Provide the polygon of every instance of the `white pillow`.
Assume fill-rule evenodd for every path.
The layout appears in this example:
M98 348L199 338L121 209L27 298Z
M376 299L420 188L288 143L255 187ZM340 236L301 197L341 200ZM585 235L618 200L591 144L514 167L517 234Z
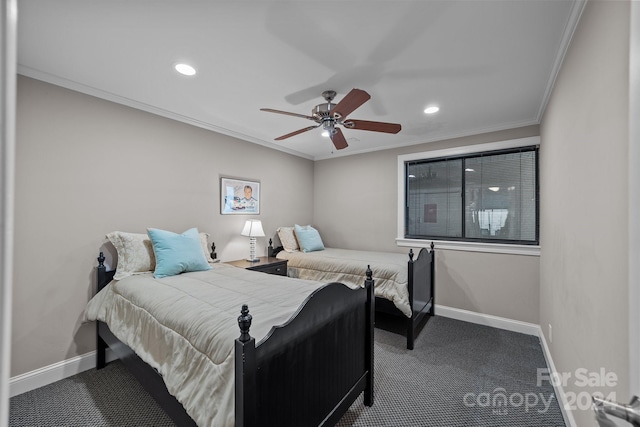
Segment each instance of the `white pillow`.
M299 246L294 231L294 227L279 227L277 230L278 236L281 242L283 247L286 252L294 252L299 251Z
M118 257L116 272L114 276L114 280L120 280L134 274L140 274L154 271L156 266L156 261L153 249L153 246L148 234L114 231L106 235L106 238L113 244L116 249ZM213 262L209 250L208 238L210 234L199 232L200 242L207 262Z
M206 259L208 263L214 262L214 261L211 256L211 247L210 247L208 239L211 236L207 233L201 232L199 234L202 248L205 255L205 259Z
M114 245L118 256L116 272L114 276L114 280L120 280L131 275L149 272L155 270L155 258L151 241L147 234L114 231L106 235L107 239Z

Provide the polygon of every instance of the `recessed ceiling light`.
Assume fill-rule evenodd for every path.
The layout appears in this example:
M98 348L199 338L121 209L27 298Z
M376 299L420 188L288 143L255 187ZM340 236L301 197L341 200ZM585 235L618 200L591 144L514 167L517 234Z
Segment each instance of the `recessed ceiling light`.
M465 171L468 172L474 172L475 170L471 168L466 168Z
M187 64L181 63L179 63L175 65L176 72L177 71L182 74L188 76L192 76L196 74L196 72L195 68Z
M498 192L500 189L500 187L488 187L488 189L494 192Z
M427 107L424 111L425 114L431 114L435 113L439 111L439 107L435 106L430 106L432 107Z

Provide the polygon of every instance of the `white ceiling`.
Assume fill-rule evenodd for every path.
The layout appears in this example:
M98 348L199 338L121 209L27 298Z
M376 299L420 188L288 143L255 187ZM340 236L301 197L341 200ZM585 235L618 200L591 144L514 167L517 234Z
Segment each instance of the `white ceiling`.
M583 0L349 1L139 0L20 0L18 7L18 69L21 74L315 160L535 124L539 124L558 69L584 4ZM259 108L271 108L309 115L314 106L322 102L323 90L337 90L336 103L352 88L364 89L373 98L351 114L348 118L399 123L403 130L396 135L343 129L350 147L338 152L318 128L282 141L273 141L276 137L314 124L301 118L262 112ZM178 75L172 67L177 61L191 63L199 72L193 77ZM430 117L422 112L430 103L442 109Z

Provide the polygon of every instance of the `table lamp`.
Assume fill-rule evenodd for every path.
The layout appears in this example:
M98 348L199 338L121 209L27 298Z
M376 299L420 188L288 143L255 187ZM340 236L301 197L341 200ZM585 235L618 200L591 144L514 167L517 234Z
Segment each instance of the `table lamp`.
M250 239L250 254L248 259L247 257L247 261L254 262L259 260L255 255L256 241L256 237L264 237L265 235L263 230L262 225L260 220L247 220L241 233L242 236L248 236Z

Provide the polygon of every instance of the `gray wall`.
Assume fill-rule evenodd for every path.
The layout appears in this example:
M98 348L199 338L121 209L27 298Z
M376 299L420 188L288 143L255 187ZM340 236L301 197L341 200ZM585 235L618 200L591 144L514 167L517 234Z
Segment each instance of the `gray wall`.
M397 247L395 242L397 226L397 156L403 154L492 142L539 135L538 125L521 128L436 142L414 146L325 160L315 162L314 183L314 224L318 227L326 246L399 252L406 253L409 248ZM539 323L539 258L535 256L492 254L442 250L436 253L436 304L537 324Z
M629 64L630 4L626 2L590 1L586 6L570 46L541 124L541 171L542 175L540 289L540 322L548 343L548 324L553 326L553 341L549 346L557 370L574 375L564 387L569 393L616 392L619 401L627 402L629 398L628 293L628 170L627 161L629 138ZM580 368L596 373L603 368L618 375L618 385L610 388L576 386L575 371ZM574 412L578 426L595 425L591 410Z
M15 244L13 308L12 377L82 354L95 349L95 326L80 324L84 306L95 290L94 271L99 248L105 241L105 234L114 230L145 233L148 226L179 232L194 227L211 234L220 258L230 260L248 256L248 239L239 235L245 220L249 218L261 218L267 235L274 235L276 226L296 221L308 224L312 219L313 165L311 161L20 76L18 81L15 225ZM221 175L261 180L261 215L220 215L219 188ZM264 255L267 239L258 239L258 255Z

